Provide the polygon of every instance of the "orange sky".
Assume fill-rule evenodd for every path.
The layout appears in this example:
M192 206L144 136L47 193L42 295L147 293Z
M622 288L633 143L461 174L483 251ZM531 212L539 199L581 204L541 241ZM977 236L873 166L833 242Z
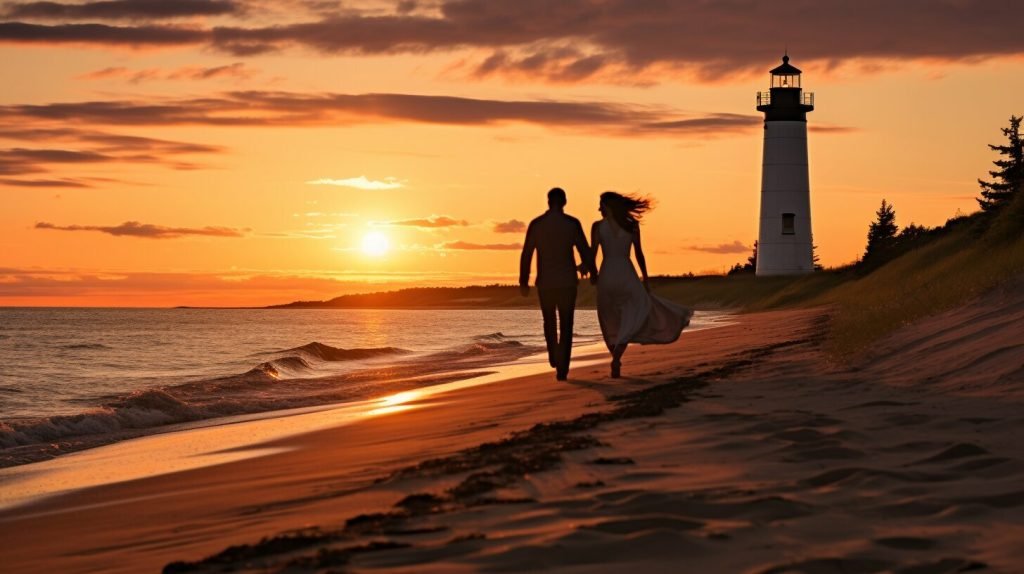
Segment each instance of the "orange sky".
M71 4L16 2L0 6L0 228L0 305L264 305L400 286L515 282L522 226L545 209L545 190L558 184L569 192L568 210L590 227L601 191L610 190L654 196L658 204L644 224L644 241L652 274L717 273L746 258L757 232L762 129L754 101L786 45L817 103L809 119L812 213L815 242L824 265L850 263L862 252L868 224L883 197L895 204L898 224L939 225L958 212L976 211L977 183L996 157L985 144L998 143L1009 115L1022 113L1024 39L1002 31L1024 11L1016 2L907 1L878 20L871 3L817 2L775 9L771 2L656 4L615 0L576 0L560 3L466 0L443 2L281 2L206 0L173 3L118 0ZM385 255L369 255L360 247L370 232L383 234L390 246Z

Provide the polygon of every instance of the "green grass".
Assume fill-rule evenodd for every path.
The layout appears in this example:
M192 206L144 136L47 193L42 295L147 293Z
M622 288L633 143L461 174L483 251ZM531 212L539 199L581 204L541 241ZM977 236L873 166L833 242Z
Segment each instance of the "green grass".
M699 309L731 309L751 311L793 306L814 298L842 282L844 278L842 273L826 271L805 276L793 277L756 277L751 274L727 276L710 276L687 278L652 278L652 288L655 293L684 305Z

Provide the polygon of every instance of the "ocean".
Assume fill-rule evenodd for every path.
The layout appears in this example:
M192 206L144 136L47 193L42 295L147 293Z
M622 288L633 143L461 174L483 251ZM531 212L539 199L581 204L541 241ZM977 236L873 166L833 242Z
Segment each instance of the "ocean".
M539 310L411 310L325 309L298 310L214 309L0 308L0 467L27 463L86 448L155 432L168 425L252 413L352 401L448 381L536 355L544 350ZM576 312L574 345L588 345L602 341L595 311L586 308ZM714 320L714 316L697 314L694 325Z

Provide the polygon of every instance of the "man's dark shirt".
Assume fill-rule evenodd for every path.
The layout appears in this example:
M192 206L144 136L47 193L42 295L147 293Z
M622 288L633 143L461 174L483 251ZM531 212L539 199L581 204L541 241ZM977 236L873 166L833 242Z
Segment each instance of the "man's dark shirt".
M531 221L527 231L520 262L520 285L528 285L532 256L536 248L538 261L536 286L540 289L570 287L574 287L578 284L576 262L573 253L574 246L578 251L582 260L592 274L596 271L592 253L579 220L560 211L550 210Z

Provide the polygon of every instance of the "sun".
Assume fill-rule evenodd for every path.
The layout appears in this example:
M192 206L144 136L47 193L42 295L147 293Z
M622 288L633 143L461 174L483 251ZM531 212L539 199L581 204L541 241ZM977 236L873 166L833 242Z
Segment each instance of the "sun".
M384 233L377 231L372 231L363 236L361 251L366 255L374 257L379 257L385 255L389 249L389 242L388 238Z

